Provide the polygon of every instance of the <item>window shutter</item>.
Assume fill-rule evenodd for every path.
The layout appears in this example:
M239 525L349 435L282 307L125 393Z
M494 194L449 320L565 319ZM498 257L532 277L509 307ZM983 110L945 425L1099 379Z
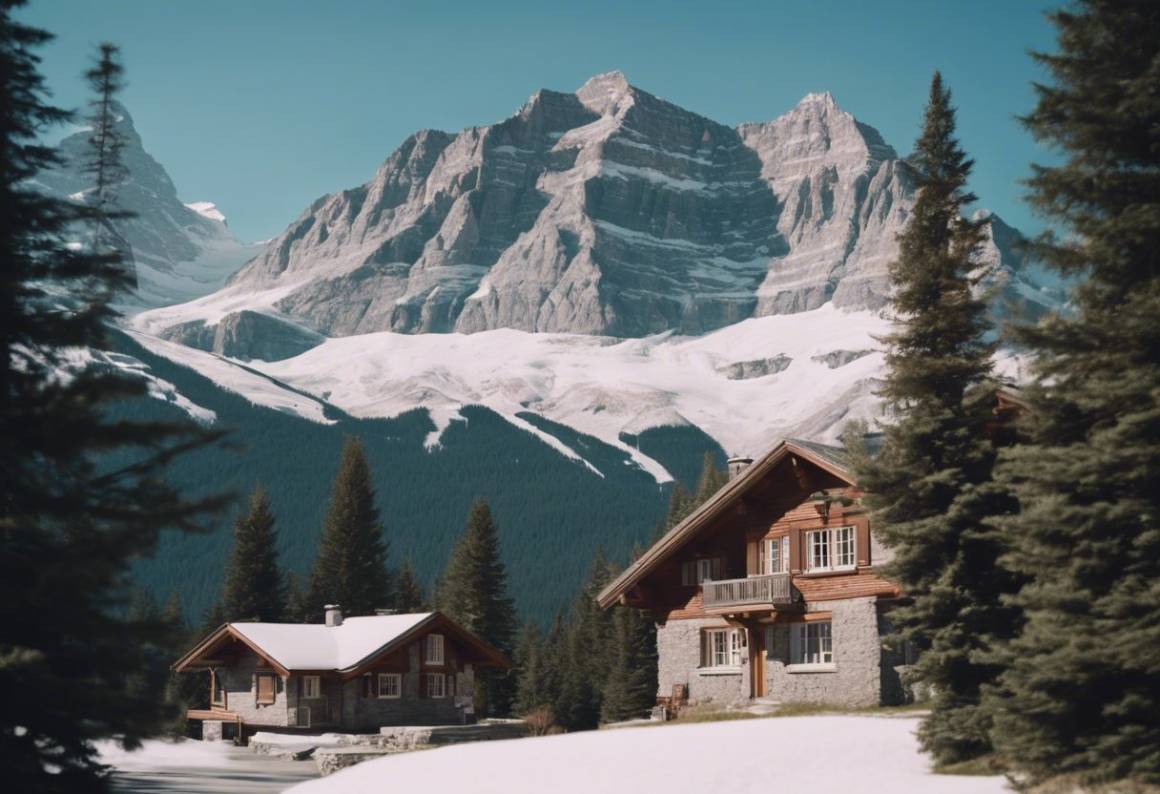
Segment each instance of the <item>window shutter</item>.
M428 697L428 675L424 673L419 675L419 697L424 699Z
M700 639L700 666L705 667L709 666L708 654L709 652L709 632L703 630L699 633Z
M694 567L695 563L692 561L687 561L681 564L682 585L686 586L690 586L696 583L695 571Z
M782 572L789 571L791 566L789 562L790 558L790 539L788 535L781 537L780 541L773 541L781 543L781 552L780 571Z
M718 581L725 578L724 573L724 559L719 557L712 558L711 565L712 579Z
M455 697L455 674L448 674L447 677L446 688L448 697Z
M862 566L868 566L872 564L870 557L870 530L868 521L861 521L856 524L855 535L856 541L855 557L857 565Z
M764 543L763 539L747 542L746 557L746 571L748 576L758 575L761 571L761 562L762 556L761 551L761 547Z
M790 653L789 664L798 663L802 658L802 631L805 627L805 623L798 623L790 625Z

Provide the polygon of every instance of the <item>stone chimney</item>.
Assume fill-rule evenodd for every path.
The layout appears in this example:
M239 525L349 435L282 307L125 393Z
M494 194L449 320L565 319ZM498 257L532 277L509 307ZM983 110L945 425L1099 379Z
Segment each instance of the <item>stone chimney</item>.
M728 459L727 463L729 479L733 480L745 471L753 462L752 458L745 456L735 456Z
M343 616L339 605L335 604L324 605L325 615L325 625L329 627L334 627L341 626L343 622Z

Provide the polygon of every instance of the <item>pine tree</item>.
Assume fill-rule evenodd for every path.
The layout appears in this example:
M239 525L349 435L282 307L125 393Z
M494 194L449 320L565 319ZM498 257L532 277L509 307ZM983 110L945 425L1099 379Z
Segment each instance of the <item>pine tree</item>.
M568 730L582 730L597 727L601 713L601 700L611 667L611 645L612 613L599 608L595 600L597 594L612 580L612 570L602 549L598 548L590 568L588 579L578 594L570 612L569 620L561 642L559 660L560 692L555 708L557 721Z
M324 525L317 558L312 574L306 603L310 620L319 620L326 604L339 604L346 615L369 615L391 603L391 583L386 565L388 552L369 468L361 442L355 437L349 437L345 443Z
M406 559L398 572L396 580L394 609L398 612L403 614L425 612L428 608L422 585L418 579L409 559Z
M114 227L113 220L127 216L116 209L117 189L128 174L121 157L125 142L118 127L119 121L115 96L124 88L124 69L120 61L120 49L108 42L99 45L96 63L84 74L95 97L89 103L90 115L89 155L82 169L93 178L93 188L86 192L86 201L93 208L91 240L93 250L99 253L112 250L121 257L126 274L136 273L131 260L131 249Z
M697 505L696 495L690 493L680 482L676 482L671 493L669 509L664 522L666 531L676 526L695 510Z
M486 502L477 501L472 507L463 533L453 549L441 580L437 598L439 609L457 623L506 653L512 652L516 628L516 620L513 602L508 596L506 570L501 558L499 532ZM481 713L501 716L510 712L515 686L514 676L505 671L481 670L477 678L477 699Z
M265 490L259 485L252 493L247 514L237 516L233 530L235 540L222 593L222 602L226 619L232 621L276 622L283 619L286 601L283 579L278 567L276 546L277 538L275 522Z
M623 606L613 611L612 620L610 664L606 681L602 691L601 722L614 722L645 716L656 702L657 678L657 660L655 630L651 621L639 610Z
M517 715L524 715L545 705L551 705L556 695L549 690L547 675L549 671L545 656L545 641L536 623L529 622L524 626L517 641L515 655L517 682L516 691L512 712Z
M191 504L166 484L165 469L172 460L206 439L194 426L112 419L108 409L117 402L145 397L147 382L118 368L82 365L106 345L107 324L117 316L111 300L131 283L118 252L68 246L67 234L103 218L101 208L60 201L37 192L33 182L39 171L58 162L55 153L42 143L53 125L68 120L70 115L47 104L36 52L51 36L14 20L15 0L0 0L0 440L0 624L0 688L6 700L0 714L0 748L6 788L18 792L106 791L93 741L114 736L128 747L161 730L168 713L163 702L133 685L149 664L147 648L164 642L164 627L128 616L125 601L132 560L152 553L162 529L195 530L217 499Z
M166 731L171 737L180 738L187 735L188 727L186 713L189 709L208 707L208 677L205 673L176 672L169 669L163 697L174 716ZM176 591L171 594L162 611L161 618L169 629L175 641L173 652L167 655L168 662L189 648L196 639L186 624L180 598Z
M923 747L940 763L958 762L989 752L988 720L979 706L981 686L997 677L999 666L977 659L998 636L1009 636L1017 627L1017 613L1000 600L1017 585L995 562L1003 548L986 518L1012 509L1011 497L991 479L997 450L988 432L995 396L990 382L992 345L983 338L988 330L986 299L979 291L974 253L981 239L981 225L963 218L963 208L975 199L966 188L972 164L955 139L955 112L938 72L933 77L923 127L908 169L919 192L902 238L899 257L891 266L895 331L885 339L887 373L881 394L896 420L885 428L883 450L874 460L862 459L857 476L876 512L876 530L895 555L887 574L901 585L908 601L889 615L898 633L922 651L909 675L934 690L931 714L924 721L919 735Z
M1160 6L1154 3L1083 0L1049 16L1057 29L1059 52L1035 56L1051 76L1050 84L1036 85L1037 106L1023 121L1037 139L1062 153L1058 166L1035 166L1029 184L1033 206L1066 236L1044 235L1034 251L1062 275L1080 279L1068 310L1015 330L1015 339L1034 353L1035 383L1027 390L1029 443L1004 453L997 475L1016 490L1022 511L1001 524L1013 548L1004 563L1032 580L1015 598L1028 620L1021 636L1002 650L1008 667L989 702L996 714L993 735L998 750L1029 785L1059 774L1074 774L1091 783L1128 777L1160 785L1160 530L1160 288Z
M308 608L306 602L307 595L302 586L300 577L295 571L287 571L283 585L283 591L285 595L285 605L283 611L284 619L289 622L300 623L307 622Z
M717 464L717 456L712 452L706 452L703 459L702 471L699 478L697 492L695 498L697 506L701 505L714 495L717 491L727 483L729 478L727 471L719 468Z

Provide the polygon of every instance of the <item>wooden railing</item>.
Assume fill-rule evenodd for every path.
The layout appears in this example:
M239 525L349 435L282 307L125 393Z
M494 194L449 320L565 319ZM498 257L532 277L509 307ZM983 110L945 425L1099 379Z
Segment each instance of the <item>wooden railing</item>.
M705 581L702 586L703 590L703 607L708 608L716 608L732 606L779 605L793 603L791 578L789 573L777 573L737 579L714 581Z

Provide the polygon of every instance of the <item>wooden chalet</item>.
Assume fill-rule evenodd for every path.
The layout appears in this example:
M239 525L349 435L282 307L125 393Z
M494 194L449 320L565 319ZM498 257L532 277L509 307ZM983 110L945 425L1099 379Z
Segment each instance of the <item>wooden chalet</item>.
M659 665L659 702L673 706L689 703L735 704L759 697L781 702L824 702L854 706L899 702L905 698L899 671L910 659L883 646L892 602L901 595L898 587L875 572L888 558L888 553L877 541L842 449L799 440L784 440L757 461L731 459L729 481L715 495L665 535L597 596L603 608L621 604L648 610L657 622Z
M438 612L343 618L338 606L327 606L325 624L227 623L206 637L172 666L178 672L209 671L210 708L188 711L188 718L202 721L204 739L242 738L256 730L368 732L387 725L460 724L473 721L474 671L482 667L510 668L511 663L501 652Z

